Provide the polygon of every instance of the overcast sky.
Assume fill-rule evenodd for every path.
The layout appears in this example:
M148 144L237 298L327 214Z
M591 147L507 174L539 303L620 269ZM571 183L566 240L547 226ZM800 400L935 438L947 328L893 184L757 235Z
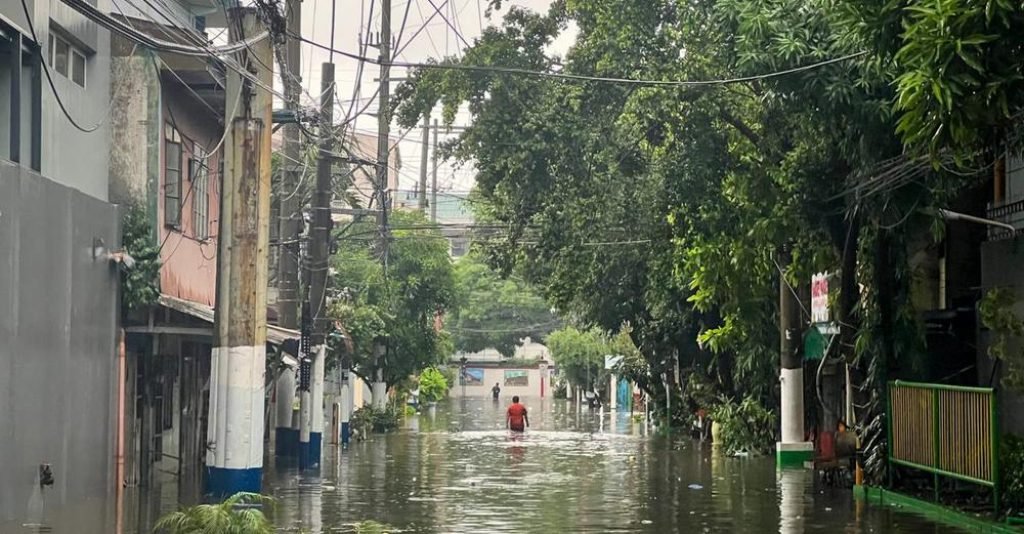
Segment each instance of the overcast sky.
M439 14L414 39L409 40L435 12L435 5L469 43L481 33L481 28L501 23L501 17L511 4L539 11L546 10L552 0L520 0L505 3L503 12L494 12L489 20L486 16L487 0L440 0L392 0L392 36L397 39L407 7L408 15L397 61L420 62L430 58L439 59L448 55L460 54L465 45ZM360 52L360 32L365 40L370 7L373 3L372 32L380 32L380 0L335 0L335 49L356 53ZM356 91L355 111L365 106L377 87L378 65L366 64L360 82L356 88L358 61L334 54L338 98L346 108ZM303 37L325 44L330 43L332 2L328 0L303 0ZM308 95L303 95L303 104L307 106L319 105L312 100L320 94L321 63L329 60L329 52L309 45L302 45L302 77ZM422 128L418 128L406 136L400 145L403 167L398 180L400 189L415 189L420 170ZM448 165L441 165L438 174L439 191L466 191L473 186L472 168L456 169ZM355 122L356 131L375 134L378 126L376 116L377 104L375 100ZM572 32L565 32L551 48L555 53L565 53L575 37ZM391 77L403 77L406 69L392 68ZM400 137L407 132L392 126L392 137ZM377 48L367 48L365 56L378 57ZM456 121L457 126L467 124L468 116L462 115ZM335 121L344 114L335 110Z

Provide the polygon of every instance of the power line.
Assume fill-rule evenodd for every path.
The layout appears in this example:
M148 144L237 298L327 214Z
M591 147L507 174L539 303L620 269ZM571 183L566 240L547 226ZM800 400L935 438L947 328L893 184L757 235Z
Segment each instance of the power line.
M869 54L867 50L834 58L778 71L749 76L706 80L666 80L636 79L594 76L530 70L520 68L493 66L467 65L449 63L387 62L385 66L392 67L432 69L439 70L453 70L502 74L516 74L544 78L575 81L586 81L617 84L648 86L681 86L685 87L729 85L773 78L811 70L851 60ZM339 50L333 49L337 53L346 57L379 65L383 63L379 60ZM326 50L332 50L332 48L297 35L292 36L316 47Z

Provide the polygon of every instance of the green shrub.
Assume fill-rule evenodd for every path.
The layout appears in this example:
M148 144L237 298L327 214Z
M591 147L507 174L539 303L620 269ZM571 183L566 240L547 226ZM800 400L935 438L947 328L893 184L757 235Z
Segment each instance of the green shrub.
M423 371L420 376L420 395L423 400L427 402L436 402L444 398L448 391L448 383L444 375L438 369L431 367Z
M740 452L747 452L753 454L763 454L769 452L775 440L776 417L752 398L748 397L738 404L730 400L725 400L712 409L711 414L712 420L720 424L722 441L720 444L727 453L732 454Z
M163 516L156 524L154 531L169 534L200 534L209 533L238 534L271 534L275 531L273 526L260 509L259 506L272 504L272 500L268 497L252 493L238 493L218 504L206 504L189 507Z
M369 406L365 406L354 411L349 422L353 430L361 436L365 436L372 432L379 433L385 433L398 428L400 421L405 413L405 406L393 403L389 403L385 408L380 409Z
M1024 515L1024 438L1012 435L1004 435L1000 447L1001 481L1002 507L1008 515L1014 515L1019 516Z

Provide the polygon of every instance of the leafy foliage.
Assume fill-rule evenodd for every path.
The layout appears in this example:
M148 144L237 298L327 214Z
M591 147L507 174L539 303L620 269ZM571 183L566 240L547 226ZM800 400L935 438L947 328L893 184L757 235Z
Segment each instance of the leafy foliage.
M122 218L122 243L124 251L135 260L135 265L130 269L122 270L121 303L123 313L156 304L159 294L159 271L160 267L159 250L155 240L155 232L144 207L137 204L129 204L124 207Z
M775 441L775 430L777 426L777 420L774 414L765 409L757 400L747 397L738 403L728 400L723 400L711 413L712 420L718 423L721 427L722 448L729 454L740 452L763 454L770 452L771 448Z
M429 402L435 402L444 398L447 394L449 388L449 384L444 374L435 367L431 367L424 370L420 375L419 381L420 393L423 399Z
M952 150L959 158L973 159L977 151L992 149L995 131L1011 127L1024 106L1024 76L1020 70L1024 61L1024 6L1014 0L990 0L983 2L960 0L912 0L907 4L902 46L895 58L899 67L897 109L902 112L897 129L910 146L929 150L935 155L944 150Z
M372 433L385 433L397 429L401 420L405 413L404 406L394 403L389 403L383 408L376 408L369 405L361 407L353 412L350 419L350 424L354 432L360 436L366 436Z
M608 354L607 347L603 336L598 330L579 330L573 327L564 327L548 335L546 342L551 354L561 373L568 383L588 390L593 389L595 385L604 383L601 379L604 374L604 355Z
M1011 435L1004 435L1000 447L1000 463L1001 471L1000 476L1002 501L1001 502L1008 516L1019 516L1024 515L1024 439Z
M452 331L456 351L475 352L490 348L497 349L505 358L511 358L525 337L538 340L557 327L557 320L543 298L529 285L515 277L503 278L476 254L471 254L456 262L454 272L456 284L457 303L454 312L448 322Z
M233 495L220 504L205 504L193 506L163 516L156 524L155 531L170 534L272 534L274 530L273 526L260 509L260 507L272 505L272 499L262 495L242 492Z
M387 356L382 365L385 383L393 384L432 365L443 363L454 350L448 333L438 328L440 315L453 304L455 291L453 271L446 244L438 231L427 227L425 218L421 213L397 211L390 217L395 229L385 251L375 247L378 232L375 224L369 221L355 223L341 236L337 252L332 259L332 286L339 289L340 297L333 302L329 311L332 318L343 323L352 339L353 353L347 355L341 346L332 346L330 365L335 364L342 355L351 357L356 372L371 377L377 369L377 361L373 352L374 340L387 335ZM382 265L381 255L386 258L387 269Z
M986 293L979 304L979 313L981 322L984 327L990 330L992 337L988 349L989 356L1007 364L1003 379L1003 384L1018 391L1024 391L1024 351L1012 354L1008 351L1007 346L1010 338L1024 336L1024 322L1015 312L1013 308L1017 300L1015 293L1011 288L1001 287L991 289Z

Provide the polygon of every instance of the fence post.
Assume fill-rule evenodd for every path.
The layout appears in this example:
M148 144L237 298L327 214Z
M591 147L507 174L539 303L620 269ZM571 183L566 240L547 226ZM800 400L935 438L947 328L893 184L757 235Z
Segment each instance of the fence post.
M939 388L932 389L933 395L933 465L934 489L934 495L936 503L940 503L940 480L938 471L940 464L940 455L941 448L940 443L941 439L940 426L940 412L939 408L940 396Z
M992 390L989 395L990 411L990 420L991 444L992 453L991 464L993 484L993 497L994 517L998 518L1000 511L1000 501L1001 495L1000 486L1001 482L999 474L1000 472L1000 446L999 419L997 410L998 404L996 390Z
M885 390L885 401L887 405L886 423L887 433L886 456L887 459L886 464L887 486L890 490L893 486L893 464L892 460L893 456L893 403L892 399L893 391L893 383L887 383Z

